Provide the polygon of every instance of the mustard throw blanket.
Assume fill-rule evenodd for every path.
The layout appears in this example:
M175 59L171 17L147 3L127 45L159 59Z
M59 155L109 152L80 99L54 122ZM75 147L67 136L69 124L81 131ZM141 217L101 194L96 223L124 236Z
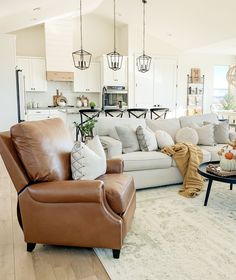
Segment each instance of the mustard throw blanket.
M162 148L162 152L170 156L172 156L175 161L178 168L184 179L183 186L178 193L186 197L193 197L197 196L200 192L203 186L203 180L199 173L198 175L197 168L202 161L203 155L201 150L198 146L188 143L178 143L173 146Z

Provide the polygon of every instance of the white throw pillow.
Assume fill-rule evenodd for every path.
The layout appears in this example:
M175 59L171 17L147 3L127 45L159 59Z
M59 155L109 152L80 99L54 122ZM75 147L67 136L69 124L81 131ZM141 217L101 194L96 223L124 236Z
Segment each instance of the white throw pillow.
M149 151L153 151L157 150L158 146L157 145L157 141L154 133L148 128L143 128L142 126L138 126L136 132L138 142L141 150L144 151L148 152Z
M169 148L169 146L173 146L174 144L174 142L171 136L165 131L161 130L157 130L155 133L156 138L157 142L157 143L160 148L161 149L168 146Z
M191 143L195 145L197 145L199 140L199 138L198 134L194 128L186 127L185 127L178 130L175 137L176 143Z
M200 145L213 146L215 145L214 132L214 125L212 124L210 124L202 126L201 127L196 124L193 124L192 126L196 131L198 133L199 139L198 144Z
M140 147L137 138L136 133L136 129L131 128L123 126L116 126L115 128L120 140L122 144L122 149L123 153L128 153L138 151L140 150Z
M106 173L106 158L104 150L98 136L96 136L91 140L89 141L87 145L81 142L76 142L72 150L71 155L71 162L72 178L75 180L93 180Z

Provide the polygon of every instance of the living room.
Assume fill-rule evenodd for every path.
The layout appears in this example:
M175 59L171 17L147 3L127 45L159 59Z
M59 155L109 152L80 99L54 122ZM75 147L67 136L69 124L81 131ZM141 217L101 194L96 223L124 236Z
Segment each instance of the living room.
M109 279L181 279L196 280L202 278L213 280L235 278L236 232L235 220L236 146L236 63L235 30L232 20L236 6L235 2L231 0L221 3L201 0L197 3L192 1L110 0L23 1L19 3L9 1L1 4L0 21L0 83L2 107L0 114L0 260L0 279L80 279L84 280Z

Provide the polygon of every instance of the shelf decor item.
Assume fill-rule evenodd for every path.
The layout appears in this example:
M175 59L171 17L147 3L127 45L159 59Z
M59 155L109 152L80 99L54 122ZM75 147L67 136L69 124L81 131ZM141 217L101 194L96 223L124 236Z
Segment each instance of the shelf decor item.
M187 74L187 114L188 116L195 115L199 115L203 114L203 108L204 94L205 76L203 75L199 77L198 75L200 74L200 69L196 68L192 68L191 70L191 76ZM195 69L197 71L192 71ZM195 75L194 78L192 75Z
M90 66L92 54L88 52L83 49L83 35L82 33L83 29L82 22L82 0L80 0L80 40L81 46L80 50L73 52L72 55L74 63L74 66L80 70L85 70L89 68Z
M114 71L120 70L122 66L123 58L123 56L116 51L116 0L114 0L114 51L108 54L107 55L108 64L109 68L113 70Z
M191 71L191 83L201 83L201 72L199 68L192 68Z
M145 54L145 42L146 28L146 24L145 20L146 16L145 6L147 2L147 0L142 0L143 6L143 54L137 58L136 63L139 72L145 73L149 71L150 69L152 58L149 56Z

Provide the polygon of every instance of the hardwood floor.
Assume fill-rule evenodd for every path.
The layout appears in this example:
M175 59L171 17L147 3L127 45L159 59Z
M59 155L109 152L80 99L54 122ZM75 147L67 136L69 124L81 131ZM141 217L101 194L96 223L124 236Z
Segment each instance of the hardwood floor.
M16 203L17 199L16 192L0 156L0 280L78 280L108 280L110 279L99 260L92 249L87 249L63 247L55 246L37 245L33 253L26 252L26 245L24 241L23 234L18 224L16 213Z

